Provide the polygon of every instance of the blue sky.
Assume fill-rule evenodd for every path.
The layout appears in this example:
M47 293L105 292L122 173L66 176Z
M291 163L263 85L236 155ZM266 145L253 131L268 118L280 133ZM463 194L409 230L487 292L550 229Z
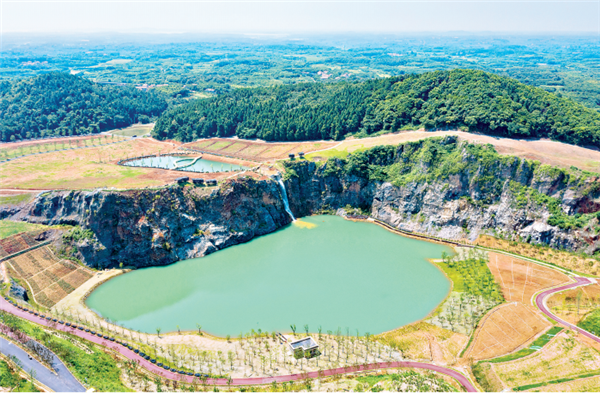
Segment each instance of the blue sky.
M489 32L590 32L600 34L600 1L508 1L504 0L490 1L353 1L261 1L150 2L138 1L51 1L3 0L1 7L2 32L152 32L156 33L185 32L239 33L332 32L443 32L448 31Z

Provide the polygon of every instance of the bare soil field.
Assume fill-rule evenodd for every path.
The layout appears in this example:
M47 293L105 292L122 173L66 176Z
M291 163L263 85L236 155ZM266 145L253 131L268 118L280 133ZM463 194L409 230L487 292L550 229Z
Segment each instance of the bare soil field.
M543 266L506 255L490 252L488 266L495 278L496 282L501 286L504 298L508 301L514 301L529 304L534 293L543 289L561 284L570 282L569 278L564 274L552 269Z
M574 271L597 276L600 272L600 262L595 259L578 255L564 251L548 248L550 247L537 247L531 244L515 242L496 238L488 235L481 235L475 242L476 245L498 249L521 255L550 263Z
M48 247L45 246L17 256L5 261L9 275L19 280L26 282L29 287L35 302L49 308L61 300L94 275L91 270L67 260L58 259Z
M517 349L532 340L540 333L552 325L532 307L520 303L516 303L502 304L491 311L483 318L475 332L473 341L471 345L464 355L465 358L472 358L476 360L488 359L507 354Z
M430 137L438 137L448 135L457 135L461 139L476 143L492 144L500 154L511 155L539 161L542 163L567 168L574 166L585 171L600 172L600 151L573 145L547 140L534 140L502 138L459 131L437 131L433 132L421 131L404 131L371 138L355 139L347 139L333 149L318 153L311 154L310 158L320 158L325 159L331 156L343 156L353 151L379 145L398 144L403 142L414 141Z
M598 307L600 303L600 284L594 284L554 294L547 300L547 304L554 314L572 324L576 324L585 317L585 315Z
M141 138L113 145L49 153L37 156L24 157L16 160L0 164L0 188L12 191L19 189L25 190L30 189L89 189L107 187L112 187L124 189L159 186L173 182L178 177L189 175L190 173L149 168L138 168L116 165L119 160L138 156L174 152L180 145L172 142L162 142L149 138ZM201 177L209 179L221 179L233 175L227 171L219 173L204 173ZM211 157L207 155L207 159L225 161L220 157ZM234 164L243 162L233 159ZM248 165L247 161L242 163Z
M397 348L402 351L403 355L411 359L421 359L432 360L439 364L452 364L456 362L459 354L466 344L469 338L466 335L453 332L425 322L418 323L409 325L375 336L376 340L380 341L388 345L396 345Z
M288 158L288 154L302 152L306 153L336 146L339 142L324 141L308 142L269 142L219 138L213 138L189 143L183 145L184 148L207 153L211 153L244 159L263 162Z
M526 357L512 361L494 364L494 369L499 378L510 388L555 380L563 378L577 378L577 376L600 370L600 353L585 344L568 331L563 331L557 335L555 339L550 342L539 351ZM539 389L545 392L553 386L552 384Z

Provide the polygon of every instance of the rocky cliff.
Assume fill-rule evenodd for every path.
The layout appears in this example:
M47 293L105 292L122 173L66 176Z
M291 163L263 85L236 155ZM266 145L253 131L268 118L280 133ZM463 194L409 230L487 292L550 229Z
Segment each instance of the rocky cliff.
M344 208L359 209L395 227L450 239L473 239L484 233L575 251L596 252L600 247L599 238L600 182L595 175L575 170L557 169L519 158L498 155L491 147L460 142L456 137L436 138L394 146L383 146L352 154L344 159L332 159L324 163L305 161L286 161L284 178L291 209L297 217ZM165 265L175 261L200 256L274 231L290 222L277 183L270 180L260 181L247 178L228 181L213 190L172 185L161 189L120 191L65 191L44 193L23 208L0 207L0 217L45 224L67 224L81 227L65 237L65 243L74 245L75 255L92 267Z
M575 251L596 252L600 246L597 233L600 229L598 222L600 180L595 175L549 167L535 162L514 157L500 156L489 146L477 146L459 141L455 136L447 138L403 144L396 147L381 147L351 156L346 159L330 160L324 164L302 161L287 164L286 182L292 211L299 217L323 210L349 207L359 207L376 218L402 229L452 239L476 239L479 234L485 233Z
M76 225L82 228L68 234L65 241L76 246L74 255L90 266L101 268L123 265L139 267L168 264L179 260L202 256L220 249L247 241L257 236L272 232L291 221L284 209L278 187L275 182L247 179L229 182L212 191L190 187L183 188L176 185L155 190L107 191L64 191L41 194L33 202L18 210L0 211L0 217L52 225L61 224Z

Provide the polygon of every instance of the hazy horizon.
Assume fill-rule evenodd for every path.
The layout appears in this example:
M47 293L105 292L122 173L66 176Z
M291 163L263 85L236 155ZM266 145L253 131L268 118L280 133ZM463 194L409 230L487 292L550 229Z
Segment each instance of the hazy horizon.
M559 2L551 1L458 1L444 0L417 2L411 1L388 2L374 1L348 2L339 1L313 2L282 1L278 2L235 1L223 2L145 2L141 1L121 2L96 1L66 2L38 0L34 2L14 1L3 1L1 8L1 30L3 34L18 33L51 34L102 33L125 34L230 34L236 35L327 34L507 34L579 34L600 35L600 1Z

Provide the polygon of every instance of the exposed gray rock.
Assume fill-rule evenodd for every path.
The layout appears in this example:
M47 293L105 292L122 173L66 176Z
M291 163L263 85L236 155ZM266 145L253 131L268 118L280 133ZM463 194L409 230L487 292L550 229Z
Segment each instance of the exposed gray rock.
M26 289L20 285L13 279L11 279L10 282L11 287L10 288L10 296L16 299L19 299L27 302L29 299L28 294Z

